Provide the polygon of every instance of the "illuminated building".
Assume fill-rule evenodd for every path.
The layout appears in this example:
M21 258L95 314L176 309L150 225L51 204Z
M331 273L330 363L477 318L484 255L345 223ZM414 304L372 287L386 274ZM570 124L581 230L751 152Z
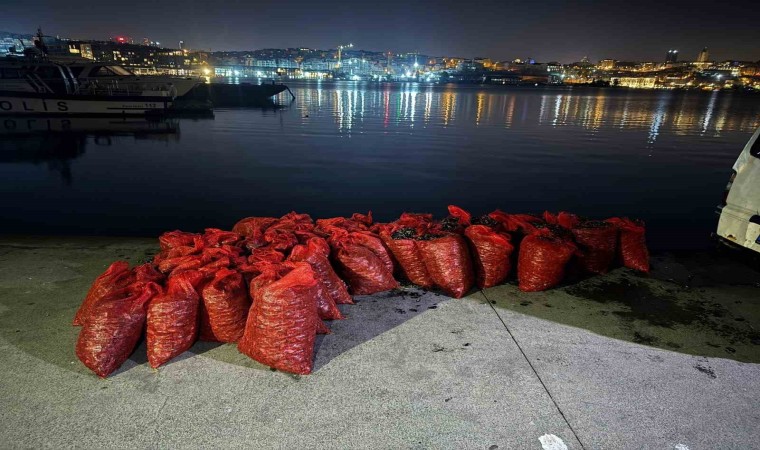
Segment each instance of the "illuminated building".
M678 50L669 50L666 55L666 59L665 62L668 63L676 63L678 59Z
M707 47L706 47L701 51L700 51L698 55L697 62L702 63L707 63L709 59L709 55Z
M642 89L653 89L655 86L657 81L656 77L612 77L610 81L613 86L617 86L624 87Z
M598 64L598 68L601 70L613 70L616 66L617 61L613 59L603 59L605 60L600 60Z
M179 42L179 50L185 50L184 46L184 42L185 41L181 40Z

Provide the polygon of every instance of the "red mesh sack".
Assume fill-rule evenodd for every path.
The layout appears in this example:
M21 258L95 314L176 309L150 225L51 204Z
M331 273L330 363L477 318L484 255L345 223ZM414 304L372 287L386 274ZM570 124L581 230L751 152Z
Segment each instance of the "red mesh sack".
M328 258L331 254L331 250L329 245L325 239L320 237L313 237L304 242L309 248L323 255Z
M649 259L649 252L646 244L645 231L645 225L643 221L636 221L626 218L613 218L606 220L619 228L619 253L624 266L636 270L643 272L649 272L650 268Z
M367 215L360 213L356 213L352 214L351 219L356 222L360 223L366 226L366 227L370 227L373 223L372 211L368 211Z
M258 248L252 251L250 256L248 258L248 263L254 263L262 261L266 261L270 262L277 263L281 262L285 260L285 255L281 252L272 247L268 246Z
M349 234L341 229L342 233L334 233L330 240L334 258L338 264L344 279L348 282L352 292L357 295L367 295L397 288L398 284L393 277L393 271L389 269L387 262L382 260L368 247L355 243Z
M178 273L183 271L199 269L204 263L202 256L193 254L195 255L190 255L167 259L163 260L158 263L158 270L166 274L172 274L176 271Z
M471 215L463 209L453 205L448 205L449 216L444 219L438 224L437 229L445 232L462 234L467 226L471 225Z
M305 231L297 230L293 232L296 236L299 244L305 244L309 239L314 238L322 238L322 236L318 234L313 231Z
M249 248L254 248L265 245L263 238L264 233L268 227L278 221L278 219L270 217L247 217L237 222L232 229L232 231L245 237L245 246Z
M195 238L201 236L195 233L184 232L179 230L167 232L158 237L161 251L183 246L193 246Z
M204 246L203 238L199 235L194 235L191 245L181 245L163 250L153 258L154 264L159 264L164 261L185 256L197 254L203 250Z
M290 222L303 225L313 225L314 223L311 217L307 214L301 214L294 211L290 211L292 212L288 213L280 218L280 222Z
M290 256L290 261L301 262L306 262L310 264L322 288L320 294L317 298L318 313L320 318L326 320L333 320L344 319L341 313L337 306L338 299L345 303L346 298L350 301L351 299L344 285L334 272L327 257L322 254L320 249L313 246L303 245L298 245L293 250ZM339 293L340 297L335 298L333 294L333 290L337 284L338 290L342 289Z
M288 252L296 245L298 245L298 239L294 232L279 228L270 227L270 229L265 232L264 239L268 246L269 246L276 250L283 252Z
M156 297L149 302L147 317L147 346L148 360L152 368L156 368L189 349L196 340L198 332L198 318L200 297L195 287L204 276L198 271L188 271L170 277L164 294Z
M529 234L534 232L537 230L536 225L544 223L543 219L527 214L508 214L498 210L488 214L488 216L501 224L503 230L509 232L518 232L522 234Z
M433 222L433 215L428 213L411 213L405 212L401 214L398 220L393 223L400 226L416 228L422 224L429 224Z
M160 283L164 280L165 276L161 272L157 271L154 265L150 263L146 263L141 265L134 268L133 272L135 276L135 281L140 282L155 282Z
M337 274L333 268L329 260L330 248L326 241L321 238L312 238L306 244L304 250L293 251L291 257L295 261L304 261L310 263L322 284L336 304L354 304L352 297L348 292L346 284Z
M104 378L119 368L134 350L142 334L146 319L146 305L153 297L161 292L161 287L153 282L138 282L126 288L112 292L108 295L92 309L80 332L76 345L76 355L82 363L100 377Z
M461 236L456 234L450 234L430 240L423 240L418 242L419 249L428 272L435 285L454 298L461 298L471 289L474 283L474 277L472 264L467 244Z
M294 268L282 277L269 283L260 283L254 289L254 298L243 336L238 343L239 351L267 366L286 372L298 374L308 374L312 371L314 344L315 336L319 320L313 296L318 286L318 282L313 271L308 263L294 263Z
M369 228L364 223L355 220L342 217L334 217L336 218L318 219L316 222L315 232L324 236L328 236L332 234L332 228L340 228L350 232L359 231L365 231Z
M579 249L578 262L582 269L590 273L597 274L603 274L607 272L615 257L616 246L618 237L618 231L616 227L610 223L595 221L587 221L577 225L571 229L576 243Z
M486 288L498 285L506 279L511 269L511 262L510 258L514 248L510 241L509 235L500 233L485 225L471 225L465 231L465 235L471 244L474 256L473 260L476 271L476 281L479 288Z
M413 228L404 227L397 229L401 233L393 232L387 228L380 231L380 236L385 244L390 250L401 268L402 273L408 280L417 285L424 288L429 288L433 287L434 283L426 267L418 246L418 241L414 238L417 234ZM403 232L408 230L408 235L413 237L411 238L402 238L407 235Z
M567 240L555 236L547 230L542 230L529 235L523 239L520 247L518 261L518 275L519 289L523 291L540 291L548 289L560 283L564 276L565 267L575 251L575 246Z
M379 237L368 232L355 232L348 234L353 243L366 247L372 251L384 264L391 274L395 269L395 265L392 257L389 251Z
M581 222L580 218L576 215L568 212L563 211L557 214L550 213L549 211L544 211L543 218L546 223L552 225L557 225L567 229L571 229L576 226Z
M80 326L84 324L92 309L103 299L112 293L128 286L134 281L134 275L127 262L123 261L116 261L109 266L104 273L97 277L91 286L83 302L76 313L73 321L73 325Z
M224 342L237 342L243 334L249 308L251 303L248 294L242 275L234 270L226 269L219 269L213 279L206 284L201 293L203 307L201 311L201 340Z
M244 238L243 236L233 231L226 231L215 228L206 228L203 236L204 244L208 247L217 247L223 245L233 245Z

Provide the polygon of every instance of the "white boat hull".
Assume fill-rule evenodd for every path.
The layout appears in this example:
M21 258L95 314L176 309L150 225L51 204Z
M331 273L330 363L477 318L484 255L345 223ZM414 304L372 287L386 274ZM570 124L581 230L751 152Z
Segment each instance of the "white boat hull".
M53 94L44 98L38 94L34 96L0 93L0 114L7 115L86 115L90 114L103 115L144 115L148 113L165 112L172 107L173 102L170 97L134 96L114 97L77 95L57 96Z

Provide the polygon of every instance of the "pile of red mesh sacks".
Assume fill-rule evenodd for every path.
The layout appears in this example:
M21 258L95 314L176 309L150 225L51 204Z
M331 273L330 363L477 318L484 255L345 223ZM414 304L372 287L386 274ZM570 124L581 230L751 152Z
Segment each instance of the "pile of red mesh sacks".
M167 232L159 237L160 251L151 262L132 268L125 261L114 262L92 285L74 319L74 325L82 327L76 346L77 357L96 374L104 378L117 369L132 353L145 332L148 361L154 369L188 350L197 340L237 344L239 351L267 366L290 373L307 374L311 373L315 335L331 332L323 321L344 319L338 304L353 304L352 296L391 290L399 286L397 279L404 279L423 288L439 290L457 299L465 295L476 285L485 289L507 281L515 266L519 289L526 291L541 291L561 283L568 265L589 274L603 274L619 260L625 267L645 272L649 270L644 224L627 219L587 220L565 212L535 216L497 211L475 218L457 206L449 206L449 217L436 221L431 214L404 213L395 222L374 224L371 213L313 221L308 215L292 212L280 218L251 217L240 220L230 231L210 228L201 234L178 231Z

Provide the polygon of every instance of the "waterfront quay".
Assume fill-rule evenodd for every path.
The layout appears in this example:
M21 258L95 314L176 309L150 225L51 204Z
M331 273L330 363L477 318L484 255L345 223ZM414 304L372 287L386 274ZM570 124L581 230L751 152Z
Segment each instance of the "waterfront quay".
M751 325L760 321L760 272L732 257L707 253L655 254L652 274L642 277L624 269L541 293L521 293L512 283L472 293L459 301L410 286L388 293L357 298L357 304L341 306L348 319L331 323L333 333L318 340L314 374L301 377L272 371L239 353L234 346L202 343L156 371L147 366L144 343L109 379L99 379L77 361L73 348L79 330L70 321L93 279L115 258L137 263L150 258L158 249L155 239L121 238L5 237L0 242L0 344L1 349L0 430L4 445L12 448L111 447L156 448L176 447L343 448L460 448L485 449L524 448L609 448L752 448L760 437L757 425L760 394L760 339Z

